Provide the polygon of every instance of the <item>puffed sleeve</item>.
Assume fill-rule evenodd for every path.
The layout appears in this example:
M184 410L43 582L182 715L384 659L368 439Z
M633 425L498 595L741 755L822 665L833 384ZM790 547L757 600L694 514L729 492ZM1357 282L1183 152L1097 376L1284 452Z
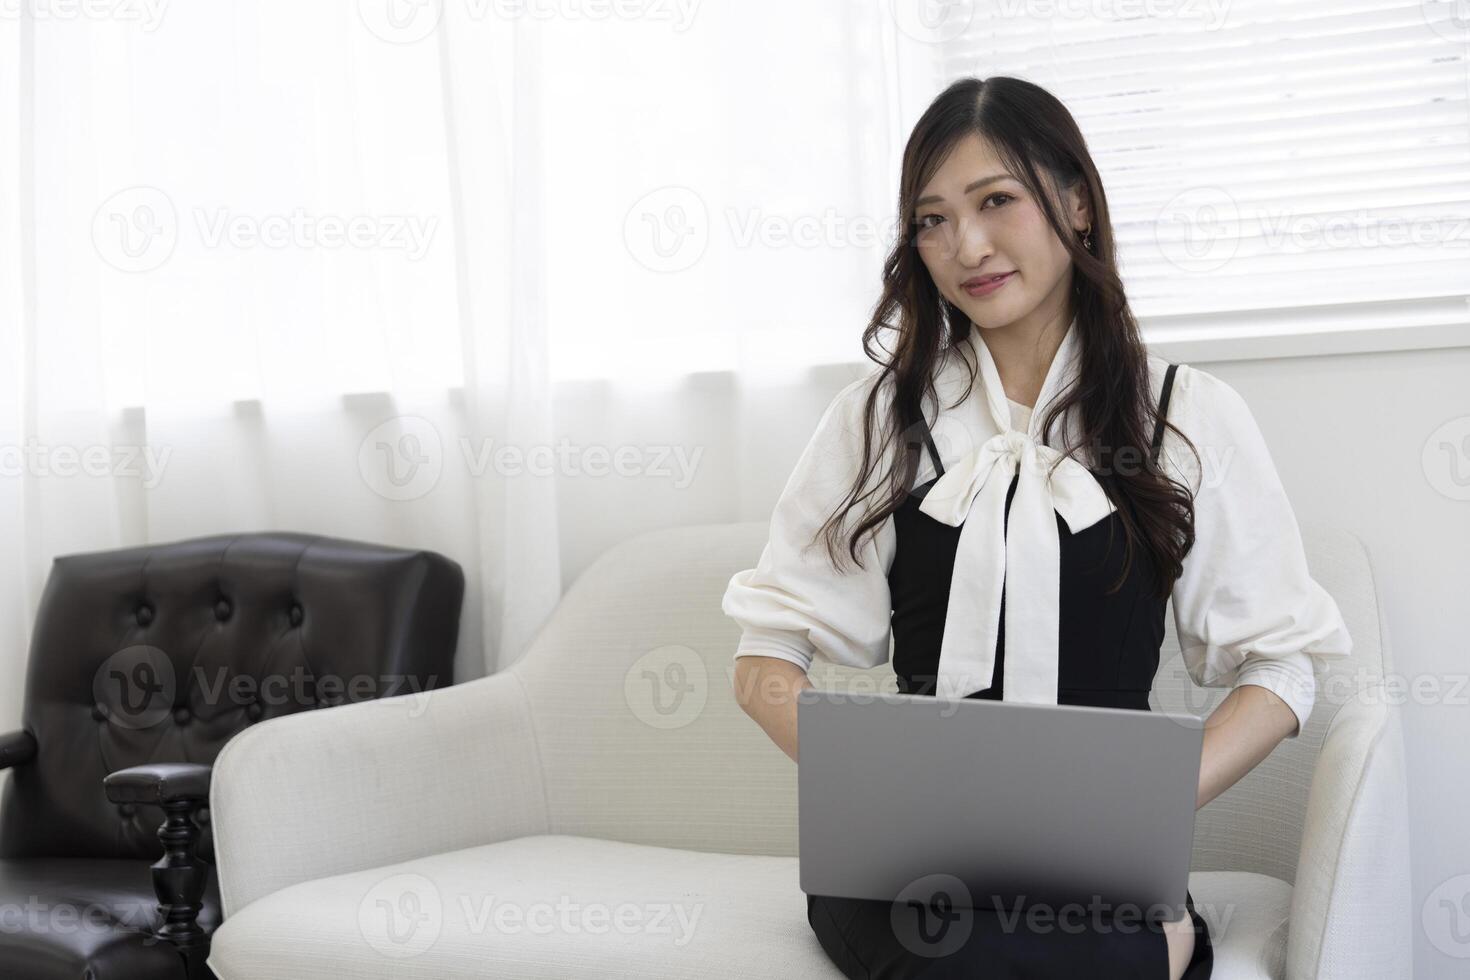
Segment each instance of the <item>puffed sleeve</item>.
M1168 431L1164 445L1165 463L1192 488L1195 506L1195 541L1172 591L1174 621L1186 669L1197 684L1208 687L1263 686L1280 696L1297 715L1298 727L1289 737L1297 738L1312 709L1325 658L1348 656L1352 642L1336 602L1309 574L1298 525L1262 435L1244 399L1232 387L1212 375L1183 365L1177 371L1168 416L1194 443L1199 460Z
M756 655L780 658L808 670L817 651L836 663L863 669L887 663L890 644L891 604L887 578L896 547L891 514L876 531L865 535L858 550L863 567L857 568L846 554L842 570L835 568L816 532L844 499L861 470L864 401L876 376L870 375L843 388L828 405L781 492L770 520L769 538L755 566L732 575L722 601L722 610L743 628L735 657ZM858 517L871 505L871 501L861 501L846 515L842 540L844 548Z

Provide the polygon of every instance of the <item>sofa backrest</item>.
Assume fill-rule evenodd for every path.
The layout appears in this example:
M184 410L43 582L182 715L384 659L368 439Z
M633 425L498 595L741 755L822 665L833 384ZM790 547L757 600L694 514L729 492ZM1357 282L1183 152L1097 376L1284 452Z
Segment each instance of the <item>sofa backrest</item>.
M460 565L437 553L292 532L252 532L60 556L53 563L40 603L29 652L22 724L38 742L36 758L11 770L0 810L0 857L157 858L163 851L157 834L164 815L157 806L109 803L102 783L106 774L132 766L161 762L211 763L231 736L258 721L310 709L451 685L464 583ZM214 840L204 811L199 854L210 860Z
M520 676L530 698L545 782L552 831L657 845L737 853L794 855L797 847L796 767L734 701L732 682L739 627L721 612L721 598L732 574L755 563L768 535L765 521L665 529L640 535L610 549L577 579L525 656L510 669ZM1319 691L1317 706L1302 736L1279 747L1261 766L1197 814L1194 868L1254 870L1292 881L1312 765L1332 713L1356 688L1329 678ZM1311 571L1339 603L1355 640L1354 656L1332 673L1355 683L1358 669L1383 676L1377 604L1366 554L1357 538L1339 529L1303 527ZM1155 708L1205 714L1228 692L1201 692L1183 671L1170 613L1153 700ZM835 690L897 690L889 665L860 672L819 659L811 668L814 685Z

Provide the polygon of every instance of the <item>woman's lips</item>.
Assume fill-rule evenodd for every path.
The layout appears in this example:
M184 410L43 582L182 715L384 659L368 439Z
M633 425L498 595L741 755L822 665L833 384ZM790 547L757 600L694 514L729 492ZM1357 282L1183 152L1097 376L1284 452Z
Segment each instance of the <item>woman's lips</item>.
M1016 273L1012 272L996 277L974 282L968 282L962 287L971 297L977 297L989 295L1011 280Z

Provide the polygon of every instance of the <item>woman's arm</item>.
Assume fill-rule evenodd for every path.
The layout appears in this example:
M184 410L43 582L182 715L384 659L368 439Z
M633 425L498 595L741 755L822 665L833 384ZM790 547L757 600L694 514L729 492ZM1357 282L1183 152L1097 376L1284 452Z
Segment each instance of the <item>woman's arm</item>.
M797 692L812 686L806 671L792 662L772 657L749 655L736 658L734 686L736 700L746 712L795 763L798 759Z
M1196 808L1202 807L1231 786L1268 756L1281 741L1297 731L1299 719L1288 703L1270 689L1253 684L1243 684L1232 691L1206 719Z

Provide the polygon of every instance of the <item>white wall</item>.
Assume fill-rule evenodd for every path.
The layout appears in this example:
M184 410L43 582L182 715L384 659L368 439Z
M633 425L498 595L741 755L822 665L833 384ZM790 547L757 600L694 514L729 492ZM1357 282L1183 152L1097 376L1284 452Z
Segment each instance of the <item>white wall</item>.
M1450 480L1450 456L1430 453L1438 468L1427 471L1422 454L1427 440L1446 421L1470 418L1470 346L1448 349L1198 364L1235 386L1249 403L1267 439L1299 518L1325 519L1354 531L1368 547L1382 600L1386 642L1410 692L1417 677L1431 677L1440 703L1418 703L1411 694L1402 708L1409 783L1416 929L1415 977L1424 980L1470 975L1470 960L1450 956L1436 948L1423 926L1424 917L1449 914L1437 901L1424 908L1437 885L1470 872L1470 840L1465 816L1470 806L1470 690L1463 680L1470 672L1470 501L1452 499L1434 487ZM1470 475L1470 445L1462 445L1458 463ZM1470 878L1463 878L1454 899L1463 899Z

